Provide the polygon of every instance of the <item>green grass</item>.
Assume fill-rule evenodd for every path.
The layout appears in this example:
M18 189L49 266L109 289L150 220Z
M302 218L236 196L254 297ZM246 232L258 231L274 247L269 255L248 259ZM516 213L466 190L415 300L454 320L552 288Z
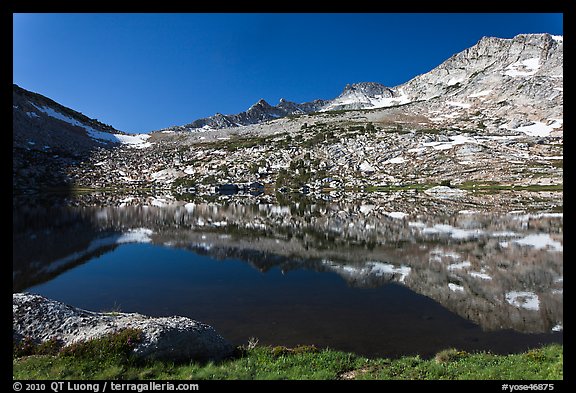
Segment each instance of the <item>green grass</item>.
M496 182L480 182L468 181L455 186L458 188L471 191L480 192L493 192L509 190L538 192L551 191L563 191L563 184L545 185L536 184L524 185L518 185L500 184Z
M129 352L139 338L139 331L130 330L105 338L60 349L51 344L48 349L44 346L39 346L37 355L33 349L25 353L15 351L13 359L13 378L21 380L62 379L104 379L123 380L130 379L225 380L229 379L254 380L307 380L363 379L386 380L398 379L451 380L463 379L516 380L563 380L563 345L550 345L519 354L505 355L496 355L488 353L469 353L452 349L441 351L433 359L423 359L417 356L411 356L398 359L369 359L349 353L326 349L320 350L313 346L302 346L293 348L261 346L239 348L235 357L221 362L175 364L170 362L154 361L138 361Z

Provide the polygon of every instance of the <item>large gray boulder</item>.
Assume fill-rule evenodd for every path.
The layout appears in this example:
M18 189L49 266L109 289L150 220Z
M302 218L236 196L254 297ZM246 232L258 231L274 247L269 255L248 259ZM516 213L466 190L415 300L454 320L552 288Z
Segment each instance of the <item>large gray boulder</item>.
M26 293L13 293L13 336L16 341L28 337L38 342L42 342L55 338L62 341L65 346L74 343L101 337L128 328L142 329L143 339L134 349L134 354L141 358L177 361L218 361L230 356L234 350L233 346L217 333L213 327L185 317L176 316L166 317L151 317L135 313L101 313L83 310L38 295Z

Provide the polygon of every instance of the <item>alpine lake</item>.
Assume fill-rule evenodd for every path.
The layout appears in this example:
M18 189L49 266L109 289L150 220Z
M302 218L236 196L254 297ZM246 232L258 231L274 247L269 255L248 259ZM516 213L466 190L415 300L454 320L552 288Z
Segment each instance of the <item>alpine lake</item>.
M351 352L370 357L431 356L444 349L514 353L563 340L563 205L551 205L541 193L502 191L456 199L433 197L417 190L389 192L293 194L236 191L204 195L155 195L147 193L90 192L72 196L26 195L13 198L13 292L31 292L87 310L133 312L154 316L182 315L209 324L236 346L256 341L262 345L313 345Z

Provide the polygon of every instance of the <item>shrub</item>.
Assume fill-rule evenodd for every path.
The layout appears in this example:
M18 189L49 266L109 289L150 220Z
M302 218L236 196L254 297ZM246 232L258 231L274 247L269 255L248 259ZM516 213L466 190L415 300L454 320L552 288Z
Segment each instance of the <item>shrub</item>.
M39 343L34 340L30 337L25 337L19 341L14 341L13 346L13 357L15 358L34 355L56 355L60 351L63 346L62 341L56 338L52 338L44 342Z
M462 358L468 354L464 351L458 351L457 349L451 348L452 349L448 349L441 351L436 354L435 359L436 363L446 363L456 361Z
M70 356L83 358L102 359L112 354L118 355L124 358L129 357L133 350L143 339L143 333L140 329L127 328L104 337L82 342L74 343L63 348L60 353L64 356Z

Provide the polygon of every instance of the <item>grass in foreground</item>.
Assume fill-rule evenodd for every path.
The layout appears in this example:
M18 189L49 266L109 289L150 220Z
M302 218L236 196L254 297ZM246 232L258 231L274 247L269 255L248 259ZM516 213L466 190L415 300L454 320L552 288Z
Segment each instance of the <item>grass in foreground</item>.
M400 379L445 380L471 379L510 380L563 380L563 345L554 344L520 354L498 355L487 353L469 353L452 349L439 352L434 359L422 359L416 356L393 359L369 359L349 353L330 350L320 350L312 346L305 346L293 348L260 346L240 349L236 358L217 363L202 364L194 362L184 364L156 361L138 361L129 353L139 338L139 331L126 331L109 337L60 349L52 343L37 348L27 343L14 347L13 378L25 380L58 379L101 379L116 380L139 379L216 380L239 379L244 380L295 379L333 380L338 379L363 379L386 380Z

